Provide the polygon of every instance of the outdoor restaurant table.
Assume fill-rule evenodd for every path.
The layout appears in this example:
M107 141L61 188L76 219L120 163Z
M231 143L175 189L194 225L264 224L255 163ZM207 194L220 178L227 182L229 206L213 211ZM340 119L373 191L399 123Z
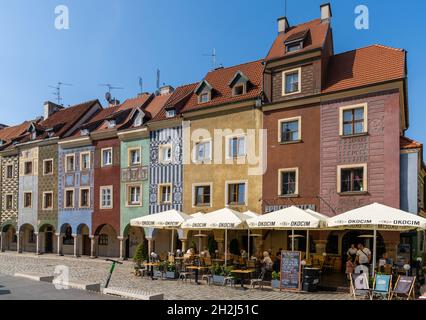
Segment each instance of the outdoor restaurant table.
M187 269L196 271L195 272L195 282L198 286L200 283L198 281L198 279L199 271L207 269L209 269L209 267L203 266L189 266L185 268Z
M237 270L232 270L231 272L236 274L240 274L241 286L241 290L246 290L248 289L244 287L244 275L248 275L256 271L253 269L248 269L244 270L240 269L235 269Z
M226 261L223 259L212 259L212 262L220 263L224 263Z
M160 263L156 262L147 262L149 263L145 263L143 264L147 267L150 267L151 271L150 274L151 272L151 280L154 280L154 270L153 272L154 267L159 267L160 265Z

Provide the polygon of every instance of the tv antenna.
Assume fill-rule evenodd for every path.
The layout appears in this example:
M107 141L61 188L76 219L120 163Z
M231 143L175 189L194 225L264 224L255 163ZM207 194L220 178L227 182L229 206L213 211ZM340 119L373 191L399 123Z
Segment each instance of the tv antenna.
M160 86L160 69L157 69L156 82L157 90L159 90Z
M116 101L116 99L112 97L111 91L114 90L121 90L125 88L121 87L117 87L112 85L108 83L106 84L99 84L99 86L106 87L108 88L108 90L105 95L105 99L110 103L112 103Z
M217 68L216 67L216 56L217 58L216 50L214 47L213 50L211 54L203 54L203 56L208 56L212 58L213 69Z
M141 77L139 77L139 80L140 94L144 93L143 92L143 78Z
M55 90L52 94L56 97L57 103L58 105L62 105L61 102L63 99L61 95L61 90L62 86L72 86L72 84L64 83L59 81L56 86L53 86L49 85L49 87Z

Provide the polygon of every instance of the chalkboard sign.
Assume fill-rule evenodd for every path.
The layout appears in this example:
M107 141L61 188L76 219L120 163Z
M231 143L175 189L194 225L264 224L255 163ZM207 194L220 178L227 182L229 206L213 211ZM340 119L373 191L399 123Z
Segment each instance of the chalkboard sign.
M284 249L281 253L281 269L280 288L281 290L296 291L301 291L301 252L297 251L284 251Z

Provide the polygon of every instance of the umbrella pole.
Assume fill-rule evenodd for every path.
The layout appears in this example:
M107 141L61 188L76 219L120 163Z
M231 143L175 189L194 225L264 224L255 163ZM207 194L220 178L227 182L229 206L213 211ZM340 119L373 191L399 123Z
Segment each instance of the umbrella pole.
M225 267L227 267L227 229L225 229L225 256L224 254L225 258Z
M294 240L295 242L294 233L294 229L292 229L292 251L294 251Z
M372 268L371 272L373 278L374 277L376 262L376 258L377 240L377 230L375 225L373 235L374 236L373 241L373 255Z
M172 229L172 234L171 239L172 237L171 242L171 253L175 252L174 251L174 229Z
M247 255L249 260L250 258L250 229L248 229L248 247L247 247L248 249L247 252L248 250Z
M201 253L201 230L199 230L199 246L198 251L200 255Z
M305 259L308 260L309 260L309 251L310 253L309 248L310 250L309 245L310 243L309 238L309 230L307 230L306 233L306 255Z

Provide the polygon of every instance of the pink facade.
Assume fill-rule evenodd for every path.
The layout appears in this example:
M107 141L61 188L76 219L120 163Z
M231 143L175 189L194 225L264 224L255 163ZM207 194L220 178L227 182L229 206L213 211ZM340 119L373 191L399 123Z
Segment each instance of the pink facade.
M397 208L400 204L399 176L400 162L399 148L400 130L400 96L398 92L388 92L381 93L348 99L322 103L321 108L320 173L320 212L330 215L338 214L370 203L377 202ZM368 134L344 138L339 135L339 109L342 107L367 103ZM366 192L356 194L344 195L338 193L338 165L367 164L367 188Z

